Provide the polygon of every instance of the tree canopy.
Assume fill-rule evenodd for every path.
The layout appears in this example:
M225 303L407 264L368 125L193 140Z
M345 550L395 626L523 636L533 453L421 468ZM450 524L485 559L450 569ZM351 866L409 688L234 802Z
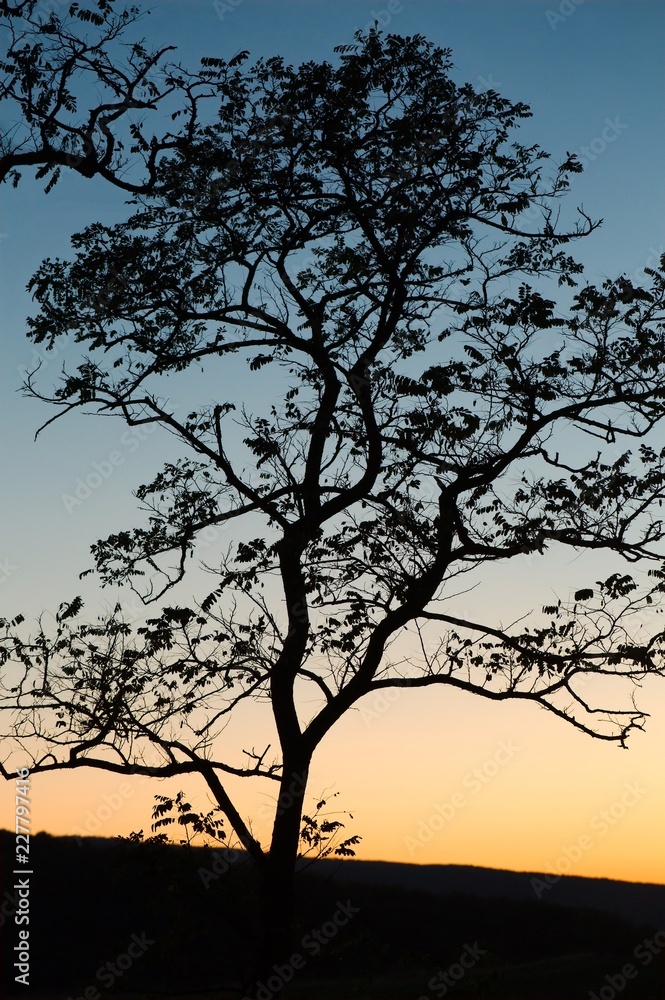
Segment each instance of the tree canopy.
M284 889L293 868L309 764L319 743L346 711L373 690L448 685L489 699L530 699L590 735L621 744L645 716L633 703L597 704L579 686L585 676L634 682L664 672L661 633L639 634L630 626L635 611L657 601L663 588L665 455L650 435L665 415L664 260L641 288L625 277L588 284L568 248L598 225L582 211L562 224L560 202L580 164L569 152L557 166L537 145L521 145L513 136L528 107L453 81L451 54L424 39L372 32L337 50L338 61L289 66L283 59L206 58L197 77L209 90L216 114L190 120L188 135L150 160L148 190L133 188L132 215L115 225L93 224L72 238L72 259L44 261L29 285L39 308L29 322L29 337L49 349L64 337L80 345L81 363L49 391L34 371L25 390L57 408L54 420L77 410L117 416L131 426L158 423L175 435L174 459L136 493L146 515L142 523L95 542L91 551L102 583L128 583L156 606L155 616L135 632L117 614L94 625L80 623L81 601L62 603L55 630L26 640L6 621L4 710L18 744L31 747L36 770L84 766L157 775L200 773L254 860ZM615 571L512 627L501 626L488 606L473 619L455 614L455 596L494 563L505 572L557 549L596 550L615 557ZM268 699L278 739L278 751L249 749L242 761L225 760L216 736L240 702ZM261 848L223 786L226 774L272 778L280 787L271 846ZM203 530L229 524L234 539L210 567L217 575L209 594L170 606ZM173 399L201 367L216 396L180 412ZM634 562L652 574L646 591L628 570ZM406 634L413 655L393 652Z

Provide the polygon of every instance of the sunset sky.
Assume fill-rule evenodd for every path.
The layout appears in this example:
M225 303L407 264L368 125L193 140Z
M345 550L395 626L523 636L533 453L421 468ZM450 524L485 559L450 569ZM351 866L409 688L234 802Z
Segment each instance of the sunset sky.
M311 795L338 790L339 809L351 812L347 831L363 835L358 857L418 863L454 863L665 883L662 843L665 818L665 680L643 685L637 704L651 714L645 733L634 734L627 751L576 732L546 712L530 704L497 704L445 689L369 698L337 726L314 758ZM469 0L374 0L159 0L143 28L149 46L177 42L182 63L194 65L203 54L229 58L244 48L254 57L280 54L293 63L335 57L332 50L378 18L386 30L405 35L420 33L454 52L455 78L529 104L534 114L521 128L520 142L539 142L558 161L576 150L586 170L575 178L567 202L605 220L601 229L572 250L595 282L623 271L638 280L665 250L664 130L662 41L665 31L665 7L657 0L550 0ZM122 194L102 184L65 176L48 197L27 173L17 190L2 190L0 225L2 484L3 529L0 538L0 617L22 612L30 620L81 593L91 619L114 603L114 595L77 574L91 566L90 544L118 528L131 526L137 504L130 493L172 455L172 440L166 434L136 435L117 422L78 416L57 422L34 442L35 429L53 414L16 392L36 357L23 331L32 306L24 287L44 256L68 256L68 236L93 221L112 222L127 213ZM83 771L35 776L32 786L32 831L109 836L149 827L152 796L186 788L195 807L209 808L205 788L193 781L156 782ZM595 564L569 553L564 564L527 559L505 579L495 568L473 598L502 624L597 579ZM273 790L265 784L235 791L261 841L268 840L267 807ZM89 498L74 507L63 499L116 449L123 461ZM13 787L0 784L0 827L13 824ZM179 600L204 596L211 583L199 573L182 586ZM48 355L44 371L55 379L65 356ZM239 743L245 720L240 718L225 738ZM147 613L129 602L132 619Z

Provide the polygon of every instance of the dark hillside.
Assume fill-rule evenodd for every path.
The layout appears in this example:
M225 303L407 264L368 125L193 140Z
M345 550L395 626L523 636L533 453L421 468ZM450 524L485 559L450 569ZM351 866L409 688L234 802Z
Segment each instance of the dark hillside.
M464 893L486 898L534 900L566 906L591 908L624 917L636 923L648 922L659 927L665 927L665 886L621 881L601 878L588 878L564 875L558 878L539 873L490 869L476 866L403 864L378 861L347 861L343 869L343 877L361 884L390 886L425 891L437 894ZM331 875L341 870L336 862L324 861L319 868L322 872L329 868Z
M367 862L321 863L300 876L298 941L304 965L293 981L293 996L317 1000L342 996L384 999L444 996L442 976L465 956L469 969L449 993L454 997L585 1000L632 957L636 948L665 925L657 919L664 888L581 879L561 880L570 884L555 902L556 885L538 901L526 875L475 868L406 866ZM250 867L241 854L90 838L86 841L37 835L33 840L30 924L31 976L29 993L13 982L12 951L17 939L12 914L13 835L0 832L3 866L3 977L6 990L27 996L80 997L89 987L103 998L117 992L163 994L209 992L234 983L249 961L249 945L256 930L253 920L254 885ZM642 967L621 996L657 1000L664 998L661 957ZM121 970L131 943L139 955ZM566 892L575 905L561 905Z

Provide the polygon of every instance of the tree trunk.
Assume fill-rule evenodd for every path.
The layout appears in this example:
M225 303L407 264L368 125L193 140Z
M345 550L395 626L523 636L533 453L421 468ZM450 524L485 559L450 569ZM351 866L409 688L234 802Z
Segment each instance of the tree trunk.
M290 959L294 949L294 927L295 909L294 890L295 870L299 847L300 829L309 763L285 767L277 805L269 855L260 872L259 902L261 909L261 938L258 944L256 978L248 997L260 996L264 1000L268 992L276 997L295 975Z

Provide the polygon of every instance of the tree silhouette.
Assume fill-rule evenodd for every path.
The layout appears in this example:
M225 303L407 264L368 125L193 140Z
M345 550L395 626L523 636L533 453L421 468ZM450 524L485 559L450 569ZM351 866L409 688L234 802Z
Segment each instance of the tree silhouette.
M218 98L212 120L192 123L187 141L153 163L150 190L136 195L133 215L114 226L93 225L74 237L72 261L45 260L31 283L40 310L29 322L31 339L49 348L66 335L81 346L83 362L49 393L30 375L25 391L56 406L55 419L77 409L117 416L131 426L159 423L176 437L182 453L137 492L147 519L92 545L96 570L105 584L128 584L157 605L155 616L134 631L117 612L93 624L81 621L81 600L61 605L54 628L24 639L16 622L5 622L3 701L9 738L32 755L34 772L81 767L158 776L200 774L260 874L264 928L259 974L289 954L293 880L309 769L314 751L338 720L364 697L383 688L452 687L494 700L527 699L589 735L621 745L646 716L632 702L610 702L607 682L617 681L619 697L648 675L663 675L662 635L634 628L635 612L658 602L663 586L664 455L649 435L665 416L664 270L649 270L649 288L620 277L599 287L586 283L566 246L597 227L583 211L567 229L559 224L560 201L579 165L572 154L552 169L543 150L511 140L528 107L452 81L450 53L417 36L406 38L372 32L337 50L338 61L289 66L281 59L205 59L206 80ZM494 564L509 573L558 550L599 550L616 558L615 572L508 628L486 607L474 619L455 613L455 596ZM234 539L219 556L214 589L197 604L169 606L168 592L182 580L202 531L230 525ZM278 749L246 747L244 760L226 759L218 735L236 708L253 699L270 703ZM276 801L270 845L260 845L224 785L228 775L274 781ZM202 367L216 379L217 400L177 412L160 380ZM545 280L556 279L561 304L545 296ZM597 696L580 683L590 676L600 680ZM638 562L638 580L624 570Z
M36 179L48 178L45 191L50 191L65 169L87 178L99 177L127 193L146 192L153 186L160 157L192 141L207 101L216 95L204 67L194 74L167 59L176 46L148 49L143 38L130 39L131 30L142 23L144 15L135 4L116 11L115 0L91 0L87 5L47 0L0 0L0 24L8 39L6 53L0 64L0 100L15 117L0 133L0 183L10 181L16 186L26 168L36 167ZM159 130L150 129L155 119Z

